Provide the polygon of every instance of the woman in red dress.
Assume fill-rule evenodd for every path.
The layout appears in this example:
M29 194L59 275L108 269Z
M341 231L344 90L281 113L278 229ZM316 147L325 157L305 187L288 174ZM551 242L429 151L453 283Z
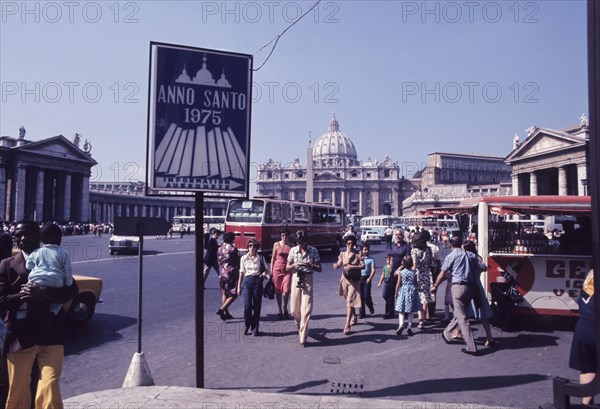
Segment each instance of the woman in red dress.
M282 228L280 232L281 241L274 243L271 261L271 270L275 287L275 294L279 312L279 319L289 319L288 306L290 296L291 284L291 278L292 274L286 270L287 259L291 248L291 243L289 240L289 232L286 228Z

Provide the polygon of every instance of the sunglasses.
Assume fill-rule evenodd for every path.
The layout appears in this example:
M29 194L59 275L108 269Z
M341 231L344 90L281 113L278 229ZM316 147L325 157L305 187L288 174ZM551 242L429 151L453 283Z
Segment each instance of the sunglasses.
M247 247L254 247L254 244L248 244Z

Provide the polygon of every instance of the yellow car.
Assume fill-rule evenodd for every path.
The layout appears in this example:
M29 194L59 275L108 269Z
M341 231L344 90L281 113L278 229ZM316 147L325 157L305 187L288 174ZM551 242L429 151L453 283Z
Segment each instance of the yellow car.
M73 278L78 284L79 291L74 299L64 304L63 307L67 314L67 320L74 324L81 325L87 323L92 317L95 311L95 307L97 303L102 303L101 294L103 283L101 279L93 277L73 274Z

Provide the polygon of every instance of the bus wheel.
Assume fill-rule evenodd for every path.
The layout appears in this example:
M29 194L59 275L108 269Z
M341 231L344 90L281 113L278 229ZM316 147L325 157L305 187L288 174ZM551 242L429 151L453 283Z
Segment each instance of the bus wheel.
M342 241L340 237L337 237L331 249L332 253L336 254L339 253L342 246Z

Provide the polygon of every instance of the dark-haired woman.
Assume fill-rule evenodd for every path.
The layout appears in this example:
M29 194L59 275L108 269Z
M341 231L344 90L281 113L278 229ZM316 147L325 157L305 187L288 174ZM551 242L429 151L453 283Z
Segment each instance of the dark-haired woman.
M289 319L288 307L291 287L292 274L286 270L287 259L291 248L291 243L289 240L289 232L287 228L281 228L280 235L281 240L274 243L271 261L271 270L275 287L275 295L279 311L279 319Z
M433 262L431 250L427 245L426 236L420 232L416 232L413 238L411 256L413 260L414 268L417 273L417 284L421 306L421 310L418 312L419 320L418 328L421 329L424 327L424 322L427 318L428 308L429 303L435 302L435 298L431 291L432 283L432 279L431 266Z
M347 246L345 251L340 252L337 262L332 267L336 269L343 267L344 271L341 275L339 289L339 295L344 297L346 302L347 312L346 320L344 328L344 334L349 334L352 325L357 324L357 318L355 308L361 308L360 283L360 270L364 269L364 261L355 250L356 240L356 236L346 236L346 242ZM356 280L351 278L350 274L347 273L351 270L358 270Z
M247 243L248 253L241 257L240 266L240 288L243 289L242 294L244 302L244 311L245 329L244 334L247 335L251 331L254 336L259 336L259 325L261 308L263 291L263 281L267 276L267 267L263 256L257 253L259 245L257 239L251 238Z
M235 236L233 232L228 232L223 235L223 244L218 248L217 257L220 269L219 274L219 281L222 294L222 304L217 313L223 321L233 318L228 310L229 306L236 300L240 291L240 287L241 283L239 278L240 258L241 257L238 248L233 244Z

